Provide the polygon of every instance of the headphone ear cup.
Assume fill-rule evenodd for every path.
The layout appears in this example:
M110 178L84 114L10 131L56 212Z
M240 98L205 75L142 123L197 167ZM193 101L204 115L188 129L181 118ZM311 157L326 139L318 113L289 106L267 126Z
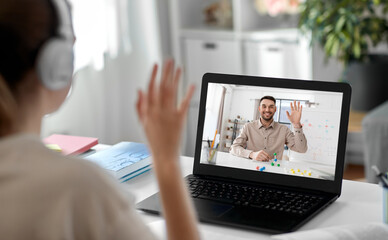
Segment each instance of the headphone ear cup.
M37 57L37 72L40 79L43 85L47 88L51 90L59 90L67 86L71 83L73 75L73 64L74 60L73 49L73 45L67 41L59 39L52 39L43 45L43 46Z

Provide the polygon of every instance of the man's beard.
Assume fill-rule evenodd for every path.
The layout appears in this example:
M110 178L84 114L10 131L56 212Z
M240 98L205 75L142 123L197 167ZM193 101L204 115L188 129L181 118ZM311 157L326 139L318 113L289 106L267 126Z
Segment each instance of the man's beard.
M265 121L271 121L273 118L273 114L268 118L266 118L264 114L261 116Z

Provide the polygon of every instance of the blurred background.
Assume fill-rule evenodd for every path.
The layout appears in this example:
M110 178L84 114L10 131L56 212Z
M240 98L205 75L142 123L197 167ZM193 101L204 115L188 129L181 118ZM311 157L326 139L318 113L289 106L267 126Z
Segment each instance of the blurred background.
M42 138L55 133L95 137L99 138L99 143L112 144L122 141L145 142L135 109L138 88L146 88L153 63L162 63L165 58L173 57L185 71L178 96L182 97L188 84L195 84L197 88L190 106L186 130L183 137L182 155L194 156L201 80L204 73L211 72L338 82L343 81L349 82L353 87L352 110L350 118L346 162L351 175L349 179L364 179L365 153L364 136L362 132L362 119L388 99L384 91L388 87L385 70L388 65L387 48L387 2L382 0L328 1L304 0L81 0L69 0L72 5L73 21L77 39L75 47L76 59L75 63L76 71L70 96L60 110L45 117L42 128Z

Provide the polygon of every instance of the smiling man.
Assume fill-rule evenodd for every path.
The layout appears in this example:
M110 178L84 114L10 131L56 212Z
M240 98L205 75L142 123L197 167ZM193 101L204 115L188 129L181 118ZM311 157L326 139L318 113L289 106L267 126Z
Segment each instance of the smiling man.
M260 99L259 107L260 119L249 123L245 124L241 131L239 136L235 139L230 149L230 153L237 156L248 158L259 161L268 161L273 158L275 152L278 159L282 159L283 155L284 145L286 145L292 150L301 153L305 153L307 150L307 141L302 129L300 121L302 113L302 107L299 102L290 103L291 107L291 113L287 112L287 116L293 126L295 132L294 133L286 126L274 121L273 117L276 111L276 99L271 96L265 96Z

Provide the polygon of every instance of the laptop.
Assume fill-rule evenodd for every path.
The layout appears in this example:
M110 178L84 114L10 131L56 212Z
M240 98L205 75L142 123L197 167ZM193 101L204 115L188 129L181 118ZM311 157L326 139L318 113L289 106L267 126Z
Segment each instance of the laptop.
M202 82L199 114L193 171L186 179L190 193L200 221L210 223L271 233L282 233L296 230L332 203L340 196L344 165L351 92L351 86L345 83L313 81L207 73L203 77ZM285 138L284 146L280 143L281 149L274 153L270 152L277 140L268 135L269 140L261 148L267 148L272 160L266 162L258 161L237 154L232 150L243 137L243 128L250 124L254 130L245 142L251 140L260 118L259 106L262 96L271 96L276 99L276 111L272 119L289 134L288 130L293 133ZM303 149L294 146L299 138L286 114L292 110L290 104L295 101L302 106L301 125L307 148ZM137 204L137 208L149 213L159 214L161 210L158 192ZM244 150L253 150L248 148L249 144L239 146ZM292 135L296 138L292 142Z

